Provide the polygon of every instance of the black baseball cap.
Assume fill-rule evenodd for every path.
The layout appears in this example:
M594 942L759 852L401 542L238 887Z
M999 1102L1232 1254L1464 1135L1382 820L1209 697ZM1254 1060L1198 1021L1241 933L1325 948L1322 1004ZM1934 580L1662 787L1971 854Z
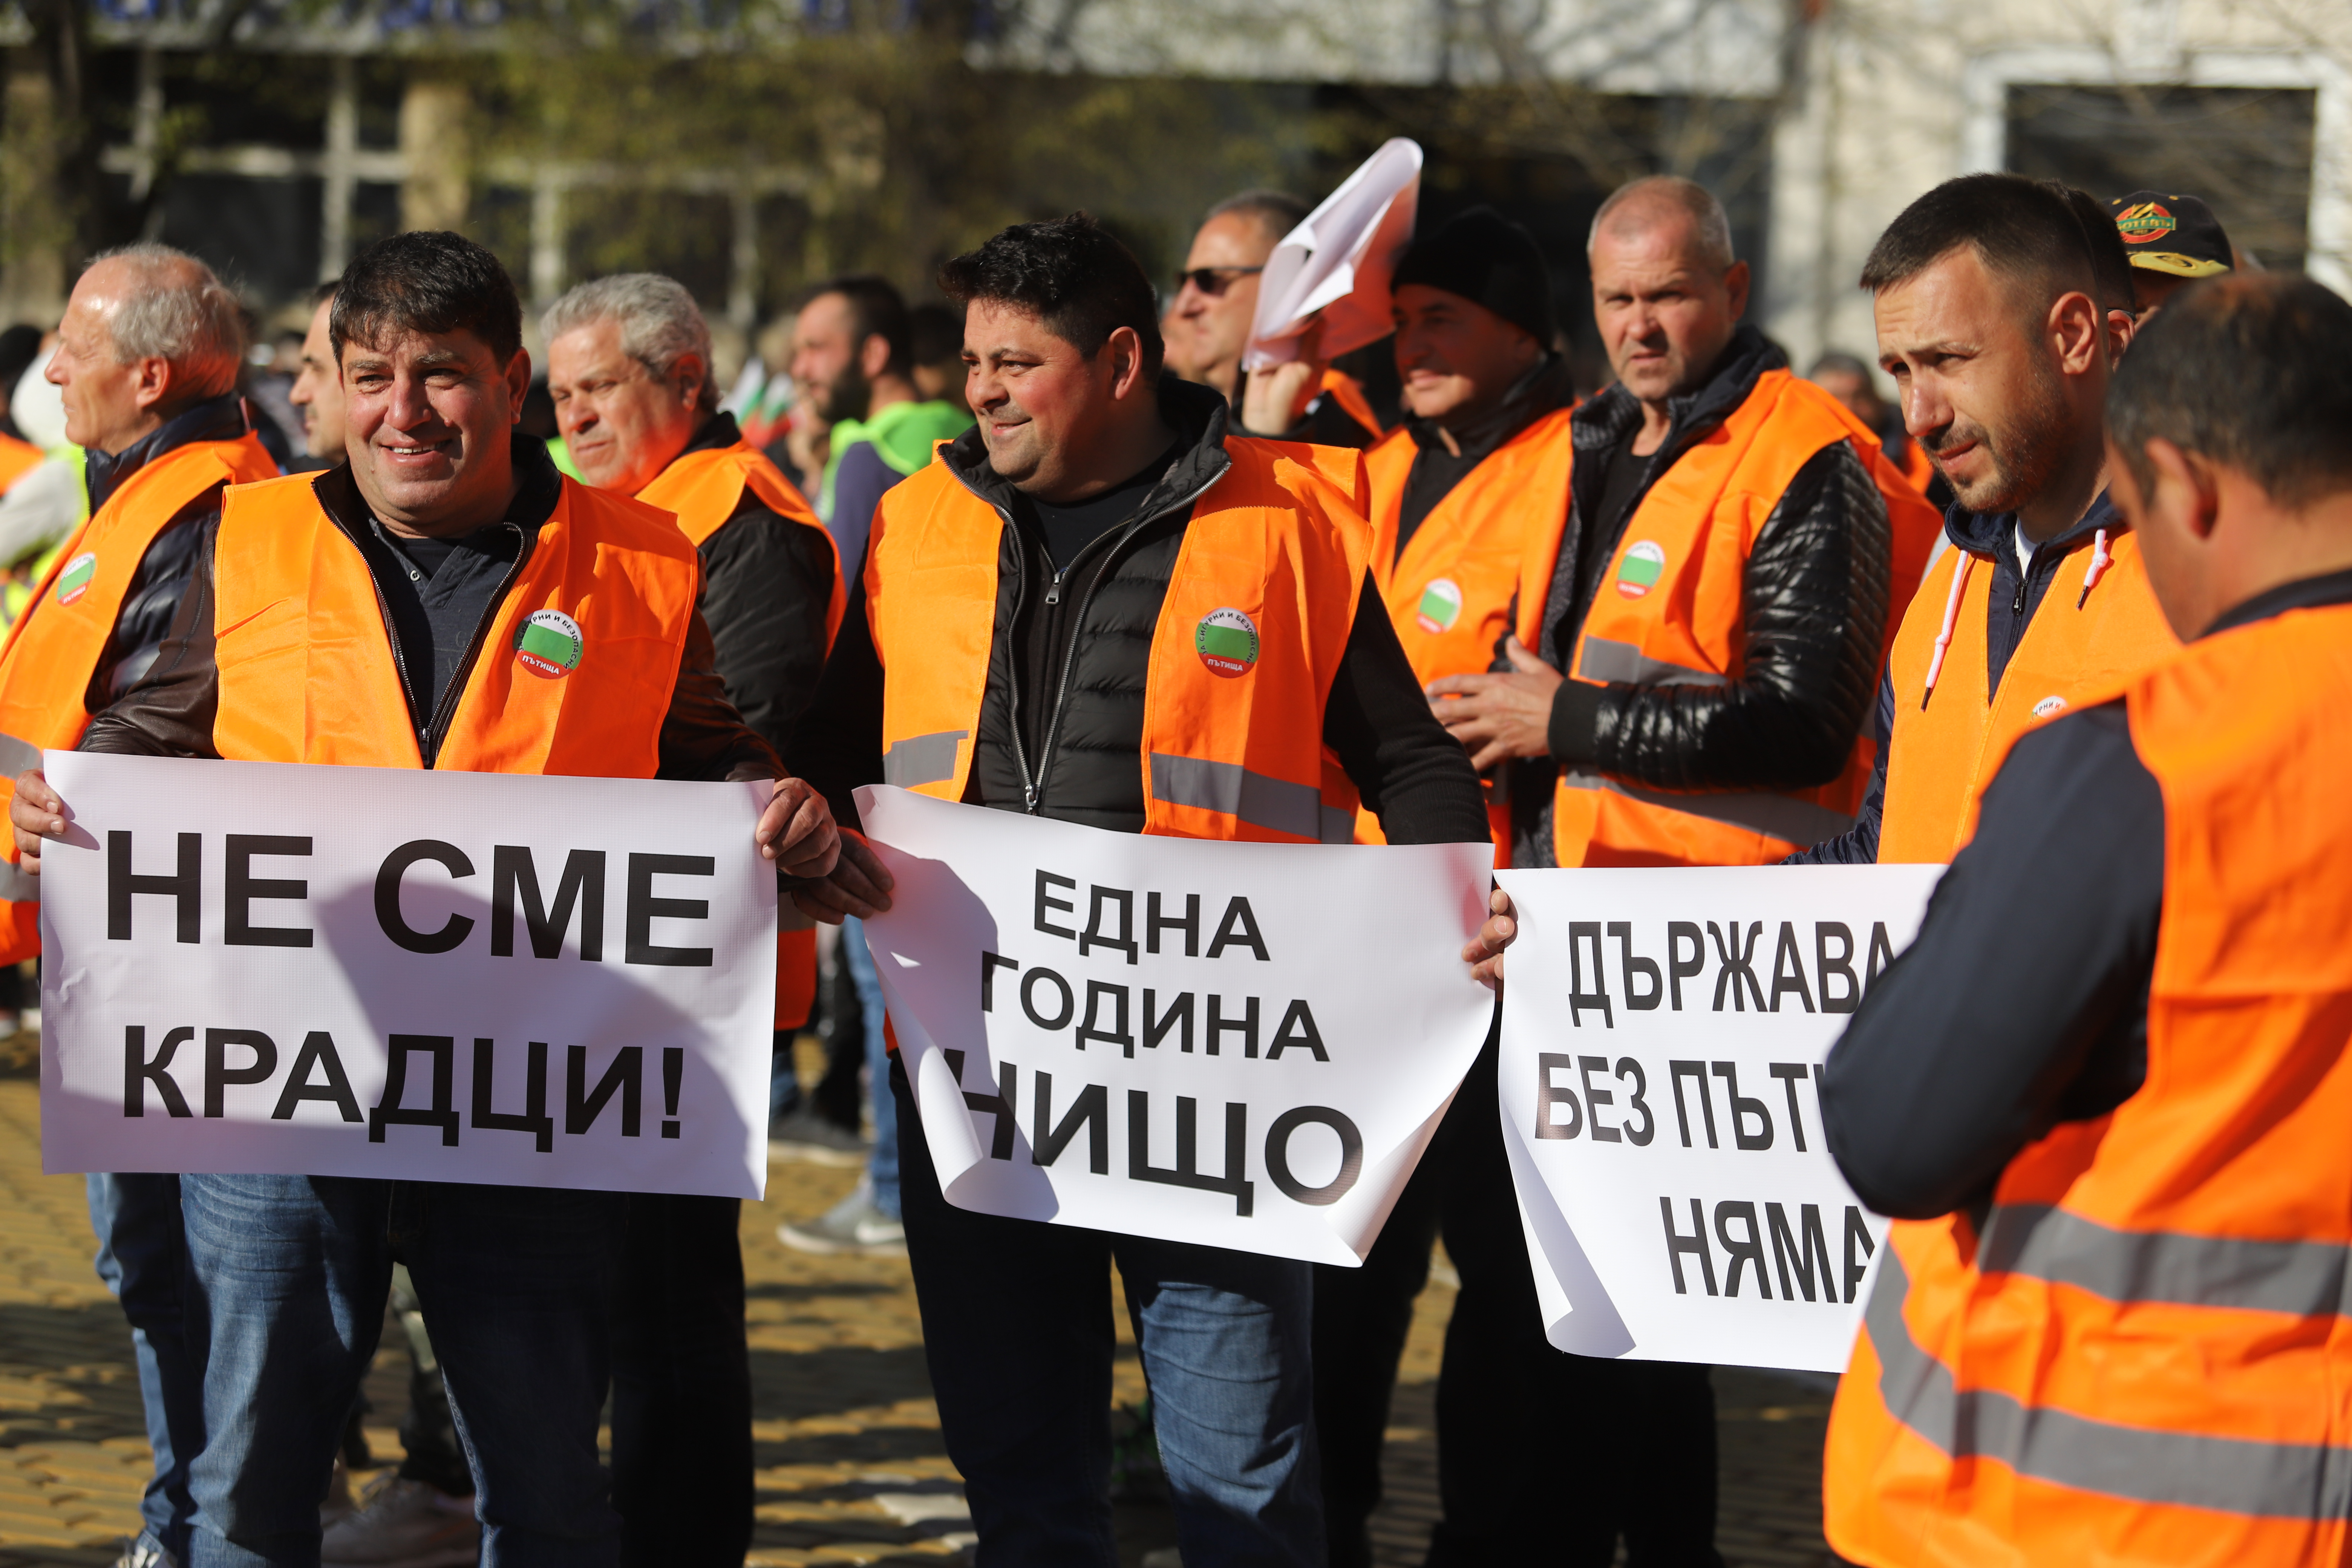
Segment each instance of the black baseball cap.
M2234 252L2225 231L2206 203L2192 195L2141 191L2111 201L2108 205L2132 267L2187 279L2200 279L2233 269Z

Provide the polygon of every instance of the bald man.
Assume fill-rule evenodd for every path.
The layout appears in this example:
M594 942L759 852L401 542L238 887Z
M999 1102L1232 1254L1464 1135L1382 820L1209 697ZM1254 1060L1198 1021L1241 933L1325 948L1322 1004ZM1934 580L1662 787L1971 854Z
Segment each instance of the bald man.
M1618 382L1570 416L1574 456L1564 525L1529 531L1506 672L1447 677L1429 685L1439 713L1483 768L1513 763L1514 867L1765 865L1852 822L1873 762L1863 731L1891 632L1920 575L1940 520L1881 452L1877 436L1824 390L1792 376L1783 353L1742 320L1750 284L1717 199L1689 181L1660 176L1622 186L1601 206L1589 237L1596 318ZM1635 1563L1716 1564L1713 1400L1706 1367L1569 1356L1546 1343L1499 1128L1491 1064L1471 1073L1450 1117L1444 1238L1462 1277L1439 1393L1441 1483L1446 1510L1429 1562L1607 1564L1621 1533Z

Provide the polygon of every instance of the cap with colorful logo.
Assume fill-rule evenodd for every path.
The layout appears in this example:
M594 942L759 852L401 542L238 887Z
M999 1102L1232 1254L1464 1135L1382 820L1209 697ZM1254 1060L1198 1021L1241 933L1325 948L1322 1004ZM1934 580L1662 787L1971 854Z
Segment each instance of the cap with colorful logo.
M1195 645L1198 657L1211 672L1223 678L1235 678L1249 673L1259 658L1259 635L1250 616L1232 607L1221 607L1202 617L1196 626Z
M533 612L520 624L515 642L517 662L532 673L545 679L556 679L568 676L579 664L584 651L584 639L578 623L564 614L551 609Z
M2133 267L2189 279L2204 278L2233 269L2235 253L2224 230L2207 203L2192 195L2141 191L2111 201L2108 205Z

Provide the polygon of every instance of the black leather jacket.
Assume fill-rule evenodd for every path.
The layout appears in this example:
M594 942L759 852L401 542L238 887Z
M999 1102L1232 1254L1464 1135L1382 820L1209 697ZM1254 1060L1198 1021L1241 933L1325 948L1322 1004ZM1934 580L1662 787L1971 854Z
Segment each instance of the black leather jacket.
M1872 703L1889 604L1891 533L1885 500L1850 442L1837 442L1803 465L1759 532L1743 577L1744 647L1739 676L1724 686L1563 683L1549 721L1550 763L1583 766L1662 789L1787 791L1825 784L1842 773ZM1592 518L1606 465L1582 460L1572 479L1570 512L1545 609L1539 657L1565 669L1606 563L1640 500L1679 458L1721 426L1768 372L1787 367L1786 355L1751 327L1741 327L1706 384L1670 404L1670 433L1615 517ZM1638 401L1615 385L1581 405L1570 420L1578 453L1602 453L1625 437L1642 417ZM1550 864L1549 767L1522 768L1513 785L1521 865ZM1601 530L1590 551L1581 547L1587 527Z

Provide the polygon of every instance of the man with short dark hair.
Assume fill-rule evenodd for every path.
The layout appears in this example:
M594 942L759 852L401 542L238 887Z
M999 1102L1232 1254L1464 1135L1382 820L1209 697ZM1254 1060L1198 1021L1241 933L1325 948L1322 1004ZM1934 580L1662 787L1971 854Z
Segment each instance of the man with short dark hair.
M898 289L883 278L869 275L840 278L819 287L798 313L790 373L795 383L810 387L814 413L830 425L830 446L814 501L817 513L832 532L845 567L852 570L862 561L873 511L884 491L929 461L933 445L970 428L971 416L954 403L922 397L913 380L914 354L909 313Z
M1935 516L1848 409L1790 371L1785 356L1742 321L1749 282L1718 201L1693 182L1660 175L1623 185L1600 206L1589 237L1595 312L1618 382L1570 416L1575 456L1564 515L1529 532L1507 673L1453 675L1429 686L1440 712L1482 768L1511 761L1515 867L1761 865L1851 818L1870 766L1860 731L1890 626L1925 563ZM1547 1344L1497 1117L1492 1046L1448 1118L1464 1131L1450 1151L1444 1235L1462 1278L1438 1395L1444 1521L1433 1541L1432 1565L1554 1560L1605 1565L1622 1531L1633 1561L1712 1563L1716 1496L1714 1398L1705 1366L1569 1356Z
M344 461L343 433L344 409L339 366L335 363L330 326L335 283L321 284L315 293L312 314L300 349L299 368L289 394L289 404L299 413L308 455L332 465Z
M453 233L405 233L379 242L352 261L335 300L331 324L346 394L346 466L230 490L151 675L96 717L81 744L88 751L309 763L711 780L774 778L774 755L727 704L696 599L694 552L667 515L568 480L513 425L530 376L514 287L494 255ZM197 1512L190 1568L317 1562L320 1501L343 1425L374 1351L395 1252L414 1278L471 1466L487 1565L614 1565L617 1538L595 1447L608 1375L605 1324L622 1198L599 1192L310 1176L190 1174L180 1179L209 1439L190 1480ZM608 636L677 661L667 668L583 659L562 704L527 700L541 681L512 668L526 615L560 606L592 648ZM799 781L781 778L755 832L759 852L794 876L829 870L836 837L824 805ZM20 776L11 816L26 869L37 873L42 838L64 835L68 811L37 771ZM287 660L309 644L331 644L336 658Z
M888 782L940 798L1125 832L1290 843L1347 840L1360 797L1400 844L1482 839L1484 813L1468 762L1434 722L1360 563L1362 464L1354 453L1234 437L1221 395L1158 374L1161 350L1152 289L1133 256L1085 216L1010 228L941 269L942 289L967 307L965 359L979 426L883 501L868 562L794 758L845 814L856 785ZM970 1498L984 1562L1115 1565L1109 1504L1110 1266L1115 1258L1132 1303L1184 1550L1195 1562L1318 1566L1325 1562L1311 1413L1309 1266L1297 1261L970 1213L942 1198L902 1069L890 1077L902 1129L907 1236L943 1429ZM1194 652L1197 626L1257 605L1255 664L1228 678ZM863 915L882 899L868 854L854 846L811 905Z
M1258 188L1228 198L1209 210L1191 244L1164 320L1171 361L1186 378L1212 386L1226 397L1237 424L1251 436L1364 448L1381 437L1381 424L1360 384L1307 353L1292 363L1254 375L1241 366L1259 298L1261 275L1278 243L1311 213L1310 204L1286 192Z
M1862 279L1874 295L1882 364L1896 383L1909 432L1957 493L1944 530L1952 547L1928 574L1898 631L1878 690L1874 772L1853 827L1792 858L1802 863L1944 862L1968 839L1989 767L2023 729L2143 668L2174 644L2149 593L2136 542L2107 499L2100 413L2109 377L2129 340L2130 318L2113 302L2128 275L2113 226L2056 188L2011 174L1975 174L1950 181L1917 199L1878 239Z
M1875 982L1827 1063L1821 1098L1829 1149L1864 1202L1895 1216L1831 1422L1823 1470L1825 1534L1842 1559L1875 1568L1934 1562L2139 1564L2334 1563L2344 1556L2345 1351L2341 1263L2352 1237L2352 819L2342 800L2352 761L2352 307L2307 278L2255 274L2197 283L2174 295L2134 342L2105 398L2107 474L2166 619L2188 645L2037 730L2005 739L1974 835L1938 887L1914 945Z

